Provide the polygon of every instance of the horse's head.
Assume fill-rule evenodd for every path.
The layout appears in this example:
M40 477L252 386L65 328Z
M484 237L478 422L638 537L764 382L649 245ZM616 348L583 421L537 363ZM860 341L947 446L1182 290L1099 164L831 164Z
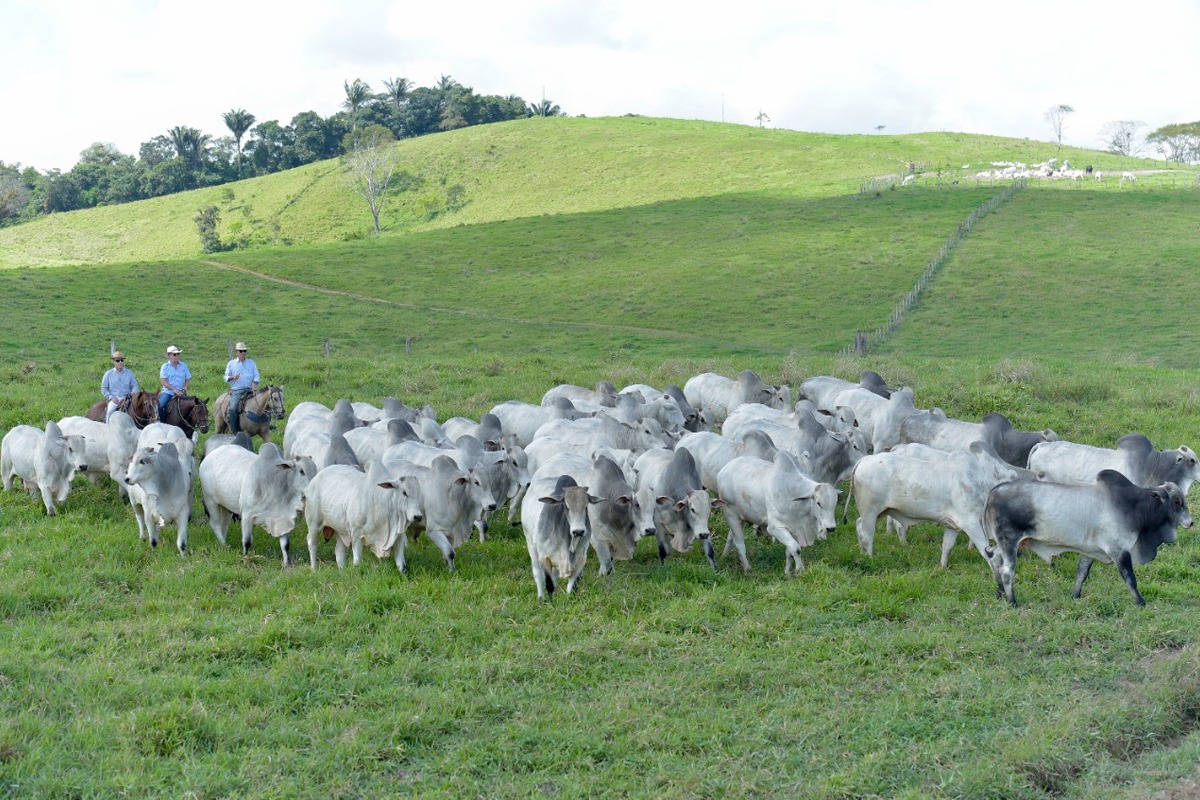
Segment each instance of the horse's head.
M279 386L268 386L266 390L268 394L268 415L273 418L282 419L286 416L286 411L284 401L283 387Z
M193 397L194 403L188 418L191 425L202 433L208 433L209 427L207 408L207 401L198 397Z
M131 394L128 412L138 428L143 428L159 419L159 407L156 393L145 391L138 391Z

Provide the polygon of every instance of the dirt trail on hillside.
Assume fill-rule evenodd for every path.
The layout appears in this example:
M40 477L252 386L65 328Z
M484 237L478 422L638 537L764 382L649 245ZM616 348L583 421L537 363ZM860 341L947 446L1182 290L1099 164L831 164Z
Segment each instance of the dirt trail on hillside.
M441 313L485 321L597 331L611 331L617 333L632 333L714 345L729 348L750 348L773 354L786 354L785 350L740 342L716 342L707 338L686 333L643 327L557 320L536 320L487 314L461 309L439 307L406 303L375 297L362 293L333 289L277 276L228 263L201 259L202 264L219 269L238 273L259 279L300 289L413 311Z

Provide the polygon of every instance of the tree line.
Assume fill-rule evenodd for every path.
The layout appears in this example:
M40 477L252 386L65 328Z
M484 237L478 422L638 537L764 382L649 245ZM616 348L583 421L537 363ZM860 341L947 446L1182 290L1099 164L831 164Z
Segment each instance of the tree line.
M111 143L96 142L81 152L79 162L67 172L0 163L0 226L23 222L45 214L129 202L264 175L343 155L348 133L365 126L383 126L398 140L469 126L536 116L561 116L561 108L549 100L528 104L518 95L481 95L444 75L431 87L415 87L405 78L384 79L381 93L360 79L345 82L342 109L325 119L312 110L299 113L285 126L277 120L260 121L246 109L233 109L221 115L229 135L215 137L194 127L178 126L141 144L137 156L122 153Z

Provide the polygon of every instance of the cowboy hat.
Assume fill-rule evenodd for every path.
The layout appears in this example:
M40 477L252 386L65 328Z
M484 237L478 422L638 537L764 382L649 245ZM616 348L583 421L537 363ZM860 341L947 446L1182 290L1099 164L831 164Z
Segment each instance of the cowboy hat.
M174 345L169 345L166 350L166 354L170 355L171 354L180 354L182 351Z
M235 351L244 351L248 350L247 345L243 342L240 341L235 344Z
M111 356L113 360L125 360L125 354L121 351L118 350L113 352Z

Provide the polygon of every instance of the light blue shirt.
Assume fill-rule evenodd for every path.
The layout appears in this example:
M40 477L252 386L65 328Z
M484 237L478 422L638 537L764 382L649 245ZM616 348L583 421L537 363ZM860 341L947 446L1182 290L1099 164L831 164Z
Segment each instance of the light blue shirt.
M230 386L230 391L248 391L252 389L254 384L260 382L260 375L256 364L253 359L247 357L243 363L236 358L229 360L225 370L224 379ZM239 375L235 380L233 375Z
M169 361L164 363L160 369L160 378L166 379L169 388L162 388L162 393L169 397L175 394L184 394L185 382L191 379L192 375L186 363L180 361L178 365L174 367Z
M101 392L104 397L109 400L120 400L140 390L138 383L132 371L127 368L119 371L114 367L106 371L102 379Z

